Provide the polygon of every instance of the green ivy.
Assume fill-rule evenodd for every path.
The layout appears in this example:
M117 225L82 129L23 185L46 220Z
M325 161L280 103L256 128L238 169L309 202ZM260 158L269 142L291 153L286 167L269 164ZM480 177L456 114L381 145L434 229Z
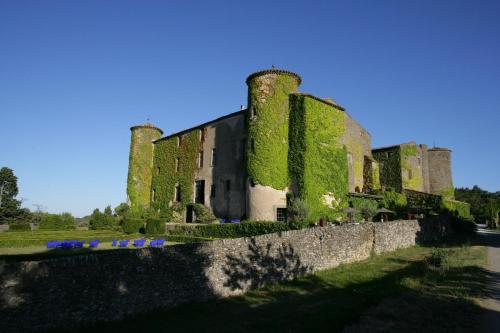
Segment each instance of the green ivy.
M129 158L129 165L127 185L127 193L133 210L139 210L148 206L150 202L150 190L152 174L152 170L151 167L153 159L153 141L160 138L162 132L157 129L144 127L138 127L133 129L132 130L132 134Z
M248 136L247 145L247 173L254 183L275 188L281 190L285 189L289 183L287 168L288 149L289 103L289 94L296 91L298 83L296 77L288 75L277 75L274 79L270 78L273 82L266 85L261 81L269 78L258 77L248 81L248 99L249 111L247 115Z
M395 192L395 191L388 190L381 193L379 194L381 194L383 198L381 202L381 206L387 209L395 211L399 211L407 207L408 203L406 195L402 193Z
M414 157L418 155L418 150L416 144L411 143L402 145L400 149L401 155L401 165L403 173L402 176L402 181L404 189L409 189L419 191L423 190L423 178L421 172L419 168L409 163L409 158ZM410 179L406 176L411 169L412 174L412 178Z
M380 185L386 188L391 188L398 192L402 191L401 164L400 146L396 146L388 149L372 151L372 154L375 160L379 163L380 175Z
M381 186L380 181L380 174L379 163L378 163L374 161L372 163L372 188L373 190L377 190L380 189Z
M450 200L446 198L442 197L442 199L441 203L442 207L455 214L456 214L461 217L465 218L469 218L471 217L470 212L470 204L463 202L454 200Z
M446 198L451 199L453 199L455 196L455 190L453 186L452 187L445 189L439 191L439 194Z
M153 208L162 212L170 211L175 198L175 189L176 185L180 185L181 193L181 201L176 210L182 210L193 201L193 187L198 155L201 148L200 134L200 130L196 129L182 135L179 147L177 136L160 140L155 145L155 150L153 166L153 173L151 191L155 191L155 199L150 202ZM179 171L176 173L176 159L179 158Z
M333 219L339 216L339 209L347 205L345 197L348 192L348 165L346 148L339 142L345 131L344 112L331 105L302 94L291 94L290 99L291 109L289 138L290 144L288 160L288 169L292 182L292 186L298 197L305 201L308 209L308 221L316 221L322 216L328 219ZM334 196L338 204L333 203L334 209L325 201L324 195Z

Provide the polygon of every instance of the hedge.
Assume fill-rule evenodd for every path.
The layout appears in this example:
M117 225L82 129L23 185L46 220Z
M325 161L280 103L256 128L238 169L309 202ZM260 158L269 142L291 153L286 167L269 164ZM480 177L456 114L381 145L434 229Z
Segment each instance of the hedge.
M124 232L128 234L144 232L144 225L145 221L143 219L133 218L125 218L122 223L122 227Z
M9 231L31 231L31 227L29 222L17 222L13 223L9 223Z
M281 222L259 221L247 221L249 222L202 225L204 226L189 227L177 226L169 232L173 235L186 235L197 237L220 238L229 238L250 237L265 234L291 230L288 224Z
M46 213L41 215L40 219L39 230L74 230L76 227L76 223L74 217L67 213L64 213L60 215Z
M145 230L146 234L154 234L152 235L160 234L164 234L165 232L165 223L163 220L157 219L151 219L151 218L146 220L146 225Z

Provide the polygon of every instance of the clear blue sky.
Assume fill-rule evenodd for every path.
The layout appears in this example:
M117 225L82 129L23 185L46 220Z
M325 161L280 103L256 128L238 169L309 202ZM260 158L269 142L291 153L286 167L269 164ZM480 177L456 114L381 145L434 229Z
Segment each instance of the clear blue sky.
M69 211L78 216L89 214L95 207L114 206L126 199L126 183L131 125L142 123L148 118L168 134L237 110L247 102L245 79L250 72L275 66L298 72L303 78L301 91L336 99L372 134L374 147L409 141L449 147L453 150L453 175L456 187L478 185L493 192L500 189L500 1L486 1L254 1L49 1L0 0L0 166L12 167L19 178L20 194L25 206L33 209L35 204L44 205L49 212Z

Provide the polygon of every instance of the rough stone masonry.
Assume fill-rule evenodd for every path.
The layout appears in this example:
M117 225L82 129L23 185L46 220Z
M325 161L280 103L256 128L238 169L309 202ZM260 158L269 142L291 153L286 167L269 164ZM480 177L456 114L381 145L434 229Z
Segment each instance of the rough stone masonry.
M321 227L263 235L250 238L229 239L191 244L182 244L159 249L146 248L138 250L115 251L37 261L2 264L0 268L0 307L1 311L0 326L2 332L19 332L40 331L52 328L68 328L100 321L118 320L127 316L157 309L173 307L187 302L200 301L236 295L271 282L293 278L308 273L368 258L373 253L380 253L411 246L417 243L439 239L450 232L449 224L442 220L399 221Z

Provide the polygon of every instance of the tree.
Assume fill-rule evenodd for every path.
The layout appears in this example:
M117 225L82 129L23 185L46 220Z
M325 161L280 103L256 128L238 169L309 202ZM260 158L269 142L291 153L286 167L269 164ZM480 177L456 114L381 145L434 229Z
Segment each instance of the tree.
M113 229L117 227L117 224L114 217L111 215L107 215L109 214L102 213L96 208L91 215L89 223L89 227L91 230L106 229Z
M130 208L127 203L120 203L119 205L114 208L115 214L121 217L123 217L129 212Z
M29 210L20 208L22 202L15 198L18 193L17 178L12 169L3 166L0 170L0 224L15 221L28 221L31 217Z
M112 209L110 205L109 204L106 208L105 206L104 213L105 215L112 216Z

